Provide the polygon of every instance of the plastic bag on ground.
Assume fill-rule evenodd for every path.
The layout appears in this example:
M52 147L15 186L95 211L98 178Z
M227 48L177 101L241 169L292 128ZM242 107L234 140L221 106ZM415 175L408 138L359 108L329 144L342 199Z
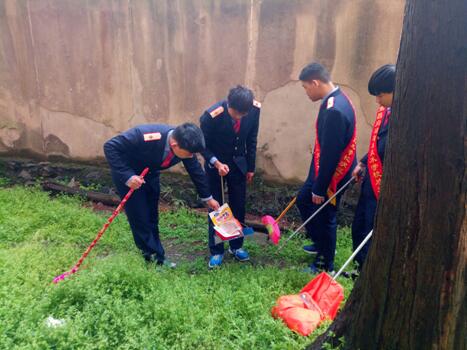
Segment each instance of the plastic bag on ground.
M343 288L327 274L323 272L318 275L312 280L296 295L288 295L279 297L271 311L273 318L281 318L290 329L304 336L311 334L319 325L323 320L328 319L333 320L344 297Z

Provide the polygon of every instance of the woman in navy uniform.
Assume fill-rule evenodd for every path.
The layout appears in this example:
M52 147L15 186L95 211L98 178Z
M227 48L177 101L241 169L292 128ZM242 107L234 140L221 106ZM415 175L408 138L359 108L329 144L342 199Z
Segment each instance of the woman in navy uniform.
M210 188L215 199L221 201L222 197L221 188L221 177L227 181L229 204L235 217L243 224L245 217L246 184L251 182L254 176L260 111L261 104L254 100L253 93L248 89L242 86L237 86L230 90L227 99L219 102L208 108L200 118L200 123L206 142L206 149L202 154L205 160L205 169L209 179ZM224 249L224 243L215 244L213 226L209 218L209 247L211 256L209 262L209 269L222 264ZM249 254L242 248L243 238L229 241L230 251L238 261L245 261L249 259Z
M376 96L376 101L379 106L371 137L369 150L354 170L353 174L360 182L362 179L362 174L364 173L359 200L352 226L352 233L353 247L355 250L373 228L375 213L380 190L380 185L383 172L383 165L385 149L389 127L394 88L395 86L395 66L388 64L377 69L372 75L368 84L368 90L371 95ZM362 249L356 256L355 260L358 265L358 270L361 270L371 242L369 240Z
M158 205L160 190L159 176L161 171L169 168L182 161L194 184L201 199L206 202L207 206L214 210L219 208L218 202L212 198L206 176L194 153L203 151L205 147L204 137L199 127L190 123L186 123L174 128L168 125L156 124L140 125L126 131L112 138L104 144L104 152L111 169L112 179L122 199L131 187L136 190L126 204L125 210L133 235L136 246L142 251L144 258L148 261L156 261L158 265L175 266L166 259L164 250L159 238L158 219ZM143 180L139 175L147 166L150 170Z
M307 95L314 102L322 99L316 124L316 136L313 157L308 176L297 197L297 204L303 221L307 220L325 200L330 197L345 183L350 179L352 170L356 163L356 122L355 111L349 98L336 86L331 81L328 71L321 65L317 63L312 63L304 67L299 77ZM303 247L307 253L316 254L316 259L309 267L308 272L317 273L321 267L330 272L334 271L334 259L336 244L336 233L337 227L336 216L341 195L340 194L330 203L312 220L306 225L307 237L311 239L314 244Z

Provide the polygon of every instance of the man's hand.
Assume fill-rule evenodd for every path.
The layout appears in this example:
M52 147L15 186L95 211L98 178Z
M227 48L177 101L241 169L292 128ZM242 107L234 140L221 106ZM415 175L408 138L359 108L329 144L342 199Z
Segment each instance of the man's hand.
M216 200L212 198L213 199L209 199L211 200L206 201L206 205L211 209L214 210L218 210L220 206L219 204Z
M139 189L145 182L144 179L137 175L133 175L127 182L126 185L132 189L135 190Z
M225 176L229 173L229 169L228 165L224 164L217 160L214 164L214 167L217 169L220 176Z
M249 185L252 181L254 176L254 172L247 172L246 175L246 180Z
M352 177L354 177L355 178L357 182L361 182L364 176L364 175L366 168L364 164L360 162L357 165L352 172Z
M312 200L313 204L319 205L323 203L325 199L325 197L316 195L313 192L312 195Z

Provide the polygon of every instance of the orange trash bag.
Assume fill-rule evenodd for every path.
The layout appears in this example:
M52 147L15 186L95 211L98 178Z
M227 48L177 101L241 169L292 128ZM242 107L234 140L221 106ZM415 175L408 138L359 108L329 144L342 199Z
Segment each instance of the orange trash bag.
M333 277L324 272L320 273L314 278L301 290L299 295L291 295L279 297L275 305L271 311L273 317L282 319L290 329L302 335L307 336L326 318L333 320L344 297L343 288L336 280L360 250L372 236L373 231L372 229L339 270Z
M309 282L300 292L301 293L305 292L309 293L311 297L318 305L321 310L329 319L334 320L341 302L344 298L344 294L343 287L332 278L329 274L322 272Z
M302 289L298 295L288 295L279 297L271 311L273 318L281 318L290 329L304 336L308 335L316 329L323 320L328 319L333 320L344 297L343 288L325 272L321 272Z
M360 250L372 236L373 231L372 229L336 274L332 277L323 271L314 278L302 289L298 295L290 295L279 297L271 311L273 318L281 318L291 330L305 336L309 335L323 320L328 319L333 320L344 297L343 288L336 280Z

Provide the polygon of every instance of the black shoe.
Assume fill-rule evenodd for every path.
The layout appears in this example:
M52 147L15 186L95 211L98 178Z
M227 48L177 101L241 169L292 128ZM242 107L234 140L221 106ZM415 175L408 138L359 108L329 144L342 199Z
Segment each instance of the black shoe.
M341 276L347 279L350 279L351 277L351 273L346 271L345 271L341 273Z
M155 255L153 254L143 253L143 258L144 258L146 262L151 263L149 262L154 262L155 260Z
M349 279L356 280L359 276L359 271L355 270L353 270L349 272L345 271L342 274L343 277Z

